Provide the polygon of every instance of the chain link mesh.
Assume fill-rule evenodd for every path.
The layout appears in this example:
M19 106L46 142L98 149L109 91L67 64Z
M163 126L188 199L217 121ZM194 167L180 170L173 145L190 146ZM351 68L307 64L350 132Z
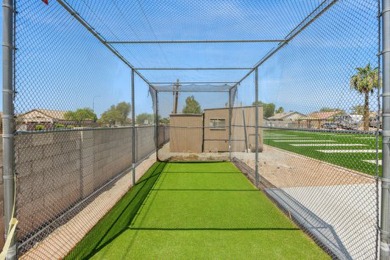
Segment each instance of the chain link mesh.
M36 258L64 258L131 186L131 168L137 166L137 180L156 159L164 161L232 161L322 248L333 258L348 259L378 259L379 187L381 174L381 125L379 39L378 0L316 1L224 1L121 1L57 0L45 5L39 1L16 0L15 100L16 136L15 140L16 212L19 223L17 235L20 256ZM131 70L135 70L135 97L131 96ZM133 124L137 135L133 141ZM130 118L133 109L137 117Z
M146 169L144 165L140 163L155 151L155 127L152 122L136 124L136 140L132 140L132 126L131 109L136 109L136 118L143 113L153 114L152 107L153 103L147 91L147 87L139 77L135 77L137 104L131 104L131 70L119 60L61 6L55 2L50 2L48 7L39 1L16 1L16 26L15 85L16 93L15 98L16 134L15 143L16 175L16 214L19 221L17 236L19 255L38 259L63 258L131 186L130 169L135 164L138 179ZM170 129L161 126L159 142L164 143ZM132 142L136 143L136 160L132 160Z
M269 184L264 191L282 207L328 251L333 257L343 259L374 259L378 257L378 179L381 175L381 155L380 120L381 114L379 101L380 83L373 84L372 89L362 88L353 83L353 79L363 68L371 71L371 79L378 81L378 5L377 1L343 1L337 3L295 38L285 47L259 68L260 77L260 98L264 103L274 103L277 111L281 106L284 111L267 118L264 124L264 140L265 148L260 157L260 174Z

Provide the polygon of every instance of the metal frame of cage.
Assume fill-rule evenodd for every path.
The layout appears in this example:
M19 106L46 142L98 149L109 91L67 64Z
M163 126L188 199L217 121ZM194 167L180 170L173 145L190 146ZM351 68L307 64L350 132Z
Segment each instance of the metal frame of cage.
M284 39L223 40L219 40L155 41L108 41L102 36L70 6L62 0L56 0L59 4L116 56L131 69L131 87L132 101L134 105L135 91L134 78L136 74L147 84L154 93L155 104L155 129L156 151L158 150L158 100L159 86L173 84L169 82L151 82L140 72L146 70L165 70L169 71L180 70L242 70L247 72L238 82L184 82L192 85L206 84L211 87L217 84L229 84L226 90L229 94L229 156L231 160L231 124L232 102L232 91L236 88L247 78L254 73L255 77L256 125L256 135L258 135L258 70L266 61L284 47L293 39L337 2L337 0L324 1L298 25L286 35ZM208 44L219 43L254 43L271 42L278 44L272 49L252 67L246 68L241 67L211 68L204 67L184 68L135 68L114 46L120 44L173 44L204 43ZM15 177L14 138L15 134L14 121L14 67L15 37L14 32L15 0L3 0L3 138L3 149L4 211L6 232L15 226L13 222L15 198ZM388 259L390 255L390 125L390 0L382 0L378 18L378 36L382 43L382 48L377 58L381 66L383 89L382 99L383 107L383 133L383 152L382 156L383 170L383 175L380 181L382 189L381 214L381 222L379 227L380 239L380 259ZM17 248L14 234L8 232L7 242L10 246L7 255L7 259L15 259ZM260 181L258 165L258 152L256 148L255 181L257 187ZM132 145L133 154L132 181L135 184L135 141ZM135 120L132 120L132 135L135 140ZM132 108L132 118L135 119L135 112ZM256 147L259 145L256 137Z

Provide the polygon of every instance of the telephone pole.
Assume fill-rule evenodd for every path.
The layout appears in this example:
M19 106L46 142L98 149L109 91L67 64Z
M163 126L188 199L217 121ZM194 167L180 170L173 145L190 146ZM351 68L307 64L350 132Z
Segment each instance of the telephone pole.
M177 114L178 101L178 97L179 87L181 86L179 82L179 79L177 79L176 84L173 85L173 91L174 99L173 114Z

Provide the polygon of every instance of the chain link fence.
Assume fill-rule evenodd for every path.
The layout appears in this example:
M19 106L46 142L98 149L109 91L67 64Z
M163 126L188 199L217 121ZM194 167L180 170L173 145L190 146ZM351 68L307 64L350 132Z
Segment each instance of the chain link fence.
M382 94L380 14L381 6L377 0L315 1L258 1L251 3L243 1L204 1L180 3L173 1L108 1L100 2L64 0L53 1L46 5L39 1L16 0L14 75L16 206L18 255L27 258L63 258L120 198L155 160L168 161L231 161L334 259L378 259L380 250L379 243L382 164Z
M15 52L15 141L16 203L16 216L19 221L17 233L18 255L27 258L44 259L64 257L77 243L132 185L131 172L134 166L137 180L147 168L144 164L149 165L155 158L156 141L161 145L165 144L169 137L169 127L161 125L158 131L153 121L143 120L142 114L149 118L153 113L153 103L147 88L139 77L135 76L137 102L132 104L131 83L131 69L122 63L60 5L51 1L48 7L39 1L15 1L15 44L17 48ZM135 124L135 139L131 136ZM136 110L134 119L131 114L132 110ZM156 139L156 132L160 136Z
M379 70L378 5L377 1L344 1L336 3L317 20L289 42L288 46L279 51L259 67L259 77L260 95L266 119L262 126L264 137L264 149L259 158L259 172L263 191L320 244L333 258L344 259L378 259L379 195L379 180L382 173L381 164L382 151L380 119L381 115ZM237 156L236 164L253 178L255 168L253 159ZM371 83L361 83L366 80Z

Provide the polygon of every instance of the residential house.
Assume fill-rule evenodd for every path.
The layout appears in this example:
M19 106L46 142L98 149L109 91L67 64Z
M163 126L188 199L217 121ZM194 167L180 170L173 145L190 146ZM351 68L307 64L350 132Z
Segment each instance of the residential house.
M334 111L320 112L314 112L309 114L305 117L302 117L298 119L299 128L315 128L320 129L324 123L330 122L334 122L337 118L341 116L346 115L344 111L338 110Z
M291 111L289 112L278 113L271 117L269 117L265 123L265 126L272 127L294 128L297 127L297 123L298 119L304 117L305 115L298 112Z
M67 111L54 110L42 109L34 109L32 110L17 116L16 125L17 130L22 131L28 131L37 130L37 125L46 130L51 129L57 128L59 126L77 126L78 124L76 121L66 120L64 115ZM87 120L82 124L90 126L94 122L91 120Z

